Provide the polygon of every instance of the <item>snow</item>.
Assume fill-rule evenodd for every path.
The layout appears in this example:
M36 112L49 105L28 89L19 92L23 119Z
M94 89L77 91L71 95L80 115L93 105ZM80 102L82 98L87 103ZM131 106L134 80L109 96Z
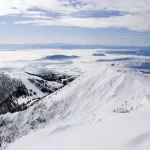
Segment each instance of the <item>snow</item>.
M42 149L47 150L51 149L56 150L93 150L97 150L101 149L106 150L138 150L136 149L145 150L149 150L150 146L150 122L149 117L150 113L149 109L135 113L131 114L124 114L113 116L97 124L84 124L72 125L68 125L61 127L56 127L51 126L47 128L34 133L28 135L18 140L10 146L7 150L40 150Z
M35 105L27 109L26 111L13 114L6 114L2 118L8 120L8 124L0 128L1 136L7 137L13 135L14 143L10 144L7 150L40 150L42 149L47 150L51 149L56 150L110 150L150 150L150 118L149 120L150 112L150 77L145 78L143 74L124 68L115 67L98 63L94 68L85 73L68 85L52 94L46 97ZM8 130L9 127L13 127L17 125L17 129L13 132L12 130ZM39 118L47 120L41 123L37 121ZM12 119L14 123L11 123Z
M31 100L35 99L36 98L43 97L47 95L47 93L44 93L39 89L32 83L27 79L32 78L36 79L41 80L41 78L31 75L28 74L24 72L20 71L13 71L11 72L5 71L5 74L7 74L12 78L16 78L18 80L22 81L22 82L28 90L33 89L31 90L37 93L36 95L33 95L29 97L21 97L17 100L19 104L26 103ZM48 81L48 85L52 88L51 89L55 88L59 88L63 86L64 85L56 82L54 82Z

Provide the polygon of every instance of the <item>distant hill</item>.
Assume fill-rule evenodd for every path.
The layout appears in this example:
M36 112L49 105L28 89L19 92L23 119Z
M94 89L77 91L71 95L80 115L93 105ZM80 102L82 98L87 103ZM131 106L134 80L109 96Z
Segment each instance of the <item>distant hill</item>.
M150 46L145 47L143 46L126 46L104 45L89 45L73 44L61 44L58 43L54 44L0 44L0 49L16 50L19 49L96 49L100 48L111 49L149 49L150 47Z

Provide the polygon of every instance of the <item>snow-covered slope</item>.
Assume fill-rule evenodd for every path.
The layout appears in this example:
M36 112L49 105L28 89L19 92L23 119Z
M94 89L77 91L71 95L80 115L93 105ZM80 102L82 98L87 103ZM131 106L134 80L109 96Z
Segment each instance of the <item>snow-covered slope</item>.
M43 81L40 77L34 76L30 74L22 72L16 72L11 73L8 73L11 78L16 78L20 80L25 86L28 90L29 92L29 96L25 97L20 97L18 100L18 101L20 104L24 102L26 103L27 102L36 98L39 98L44 96L47 95L53 91L55 91L55 88L59 89L59 88L63 86L63 84L56 82L51 82L44 80ZM49 89L49 92L44 92L43 93L42 88L46 88ZM34 82L31 81L33 80Z
M40 150L42 149L47 150L51 149L56 150L101 150L99 149L106 150L150 150L150 118L149 120L150 110L149 112L150 107L147 108L136 113L112 115L111 117L104 120L97 124L81 124L61 126L57 127L51 126L49 127L21 138L14 143L8 147L8 150Z
M12 112L22 111L26 109L35 103L40 100L44 97L56 91L75 79L75 77L66 75L56 74L38 75L27 73L21 72L17 72L13 71L15 72L9 72L1 73L0 76L0 114L4 114L8 112L14 113Z
M13 114L7 114L0 117L0 122L4 122L0 124L0 142L4 148L5 144L13 142L17 139L27 134L30 134L17 141L8 148L8 150L16 150L25 149L32 150L44 147L45 149L50 147L54 150L62 149L67 150L74 149L78 150L89 149L89 150L96 149L111 150L120 144L124 149L129 143L129 149L132 144L136 146L137 141L141 138L144 139L140 146L150 140L149 138L150 122L148 119L150 112L150 91L150 77L146 77L143 75L130 70L119 68L119 69L112 66L99 65L81 76L63 88L44 98L33 106L27 109L26 111ZM47 127L47 129L39 130L43 127ZM39 131L34 133L30 133L37 130ZM59 143L61 147L57 147ZM24 146L21 149L20 146ZM73 145L72 148L69 146Z

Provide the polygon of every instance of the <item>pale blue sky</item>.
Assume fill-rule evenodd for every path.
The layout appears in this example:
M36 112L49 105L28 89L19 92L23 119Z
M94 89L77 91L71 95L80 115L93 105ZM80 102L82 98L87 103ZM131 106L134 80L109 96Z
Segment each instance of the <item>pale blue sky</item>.
M1 0L0 3L0 44L16 44L39 43L62 43L85 44L92 44L115 45L150 45L150 22L148 18L150 17L150 4L150 0L137 0L136 5L133 0L126 0L126 2L120 0L116 0L112 2L111 0L103 0L99 1L95 0L53 0L30 0L32 1L24 0Z

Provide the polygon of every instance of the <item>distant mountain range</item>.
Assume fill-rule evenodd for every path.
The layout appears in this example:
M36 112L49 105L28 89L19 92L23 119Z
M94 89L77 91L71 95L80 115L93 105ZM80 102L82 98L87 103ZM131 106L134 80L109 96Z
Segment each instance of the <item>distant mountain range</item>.
M57 43L55 44L0 44L0 49L16 50L19 49L96 49L100 48L111 49L140 49L145 50L150 49L150 46L119 46L115 45L117 46L111 45L89 45L73 44L61 44Z

